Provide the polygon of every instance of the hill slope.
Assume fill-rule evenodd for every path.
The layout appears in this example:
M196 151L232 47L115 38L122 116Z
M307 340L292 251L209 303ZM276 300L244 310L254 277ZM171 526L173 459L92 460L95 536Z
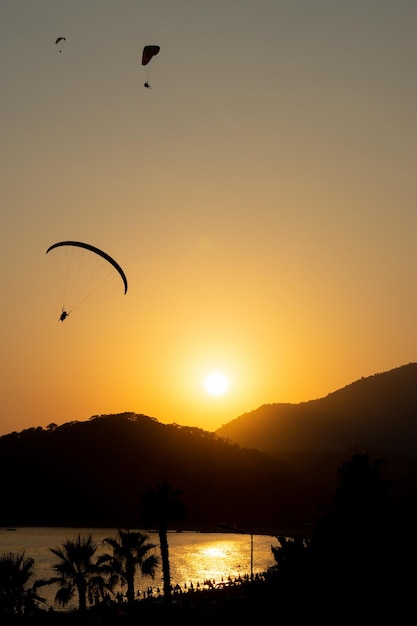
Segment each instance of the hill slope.
M34 428L0 437L0 473L3 477L0 526L23 526L42 525L69 526L137 527L141 495L148 486L152 487L166 479L173 487L182 491L187 513L186 518L179 528L218 530L218 522L235 524L242 528L271 528L302 523L305 513L301 508L303 486L286 465L266 454L255 450L244 450L200 429L163 424L150 417L128 413L119 415L99 416L84 422L72 422L59 427Z
M245 414L216 430L216 434L246 447L272 452L330 451L351 450L357 448L382 451L391 454L415 454L417 442L417 363L411 363L390 371L363 378L323 398L298 404L274 404L264 405L253 411Z

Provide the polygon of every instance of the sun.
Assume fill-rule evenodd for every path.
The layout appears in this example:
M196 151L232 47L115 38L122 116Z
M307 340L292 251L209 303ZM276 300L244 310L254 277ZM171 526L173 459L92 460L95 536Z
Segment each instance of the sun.
M229 387L229 380L226 374L220 371L212 371L205 377L204 382L204 387L206 392L213 396L219 396L224 394L228 391Z

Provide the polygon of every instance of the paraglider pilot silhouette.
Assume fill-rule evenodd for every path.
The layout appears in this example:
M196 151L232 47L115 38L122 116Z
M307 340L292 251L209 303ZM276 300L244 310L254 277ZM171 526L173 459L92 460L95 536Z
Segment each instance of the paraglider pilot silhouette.
M69 315L69 314L71 314L63 309L62 308L62 312L60 316L59 321L63 322Z
M150 89L151 89L151 87L149 83L147 82L145 82L144 85L145 88Z

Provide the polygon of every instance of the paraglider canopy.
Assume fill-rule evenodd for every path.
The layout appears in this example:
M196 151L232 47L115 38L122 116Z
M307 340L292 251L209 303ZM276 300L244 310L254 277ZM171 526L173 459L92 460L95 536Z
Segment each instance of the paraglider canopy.
M143 48L142 59L142 65L147 65L153 57L157 55L158 54L160 50L160 46L156 45L148 45Z
M74 241L62 241L56 243L52 245L47 249L46 253L48 253L56 248L65 247L69 246L70 247L82 248L95 254L102 258L113 267L117 271L121 278L123 283L124 289L124 294L126 294L128 287L127 279L125 274L123 270L120 266L112 257L102 250L90 244L82 242Z

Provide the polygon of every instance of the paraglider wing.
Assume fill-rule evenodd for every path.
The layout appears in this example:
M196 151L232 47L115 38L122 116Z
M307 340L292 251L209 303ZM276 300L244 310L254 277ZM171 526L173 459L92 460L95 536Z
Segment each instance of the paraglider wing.
M64 37L58 37L55 42L55 44L57 44L61 41L66 41L66 38Z
M103 251L96 247L92 245L86 243L74 241L63 241L54 244L49 247L46 252L47 253L54 249L58 247L65 246L74 246L86 249L102 257L114 267L121 277L124 285L124 294L126 294L128 287L127 279L124 272L120 266L113 258Z
M160 46L154 45L148 45L143 48L142 59L142 65L147 65L153 57L157 55L158 54L160 50Z

